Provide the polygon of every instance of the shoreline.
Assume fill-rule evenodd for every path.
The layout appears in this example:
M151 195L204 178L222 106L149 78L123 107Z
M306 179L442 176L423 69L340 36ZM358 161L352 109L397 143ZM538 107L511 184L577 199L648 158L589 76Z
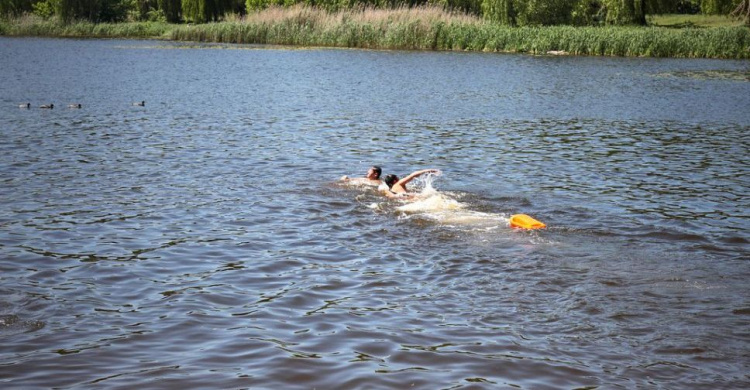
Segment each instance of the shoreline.
M461 51L557 55L682 58L750 59L750 28L739 26L699 28L680 28L620 26L586 27L560 26L534 27L507 27L463 15L456 15L434 10L399 10L345 11L330 13L318 9L297 7L289 9L261 12L242 19L196 25L155 22L94 23L88 22L63 23L31 17L0 21L0 36L19 37L99 38L141 39L233 44L257 44L302 47L323 47L389 50Z

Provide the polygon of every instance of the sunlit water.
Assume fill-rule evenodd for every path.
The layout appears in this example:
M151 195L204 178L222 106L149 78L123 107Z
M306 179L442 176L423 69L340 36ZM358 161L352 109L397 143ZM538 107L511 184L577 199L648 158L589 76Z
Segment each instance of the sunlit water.
M456 388L747 388L750 384L750 264L748 260L748 146L750 83L742 77L710 77L748 73L748 62L688 60L516 56L492 54L305 50L243 46L198 46L163 42L0 39L0 342L0 387L5 388ZM374 163L399 176L421 168L439 168L442 173L411 184L423 196L413 203L385 199L374 188L337 183L340 175L360 176ZM509 215L526 213L548 224L545 230L529 232L508 228ZM53 102L53 111L35 108Z

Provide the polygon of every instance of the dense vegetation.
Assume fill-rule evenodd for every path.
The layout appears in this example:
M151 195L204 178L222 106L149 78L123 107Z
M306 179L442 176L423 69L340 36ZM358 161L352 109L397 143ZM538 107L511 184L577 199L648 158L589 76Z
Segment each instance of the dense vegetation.
M13 23L0 22L0 35L152 38L191 41L229 43L245 43L385 49L460 50L541 54L557 54L713 58L750 58L750 29L742 26L705 28L680 28L621 26L576 27L572 26L507 26L462 13L450 13L438 7L419 7L384 10L368 8L360 9L348 9L332 12L305 6L273 7L227 21L194 25L159 22L95 23L84 21L65 23L53 19L45 20L32 16L15 19Z
M739 25L705 28L699 28L688 16L697 14L726 15L733 12L743 15L745 24L750 17L750 0L405 0L334 0L0 0L0 35L151 38L230 43L247 43L392 49L461 50L536 53L562 53L590 55L729 58L750 58L750 29ZM684 16L660 25L680 28L654 27L656 15L664 12L679 12ZM714 17L726 21L728 16Z
M288 7L300 4L322 9L331 12L356 8L373 8L380 9L409 8L420 6L433 6L478 17L508 26L573 25L585 26L602 25L646 25L648 15L669 13L726 15L732 13L750 23L750 0L0 0L0 15L14 17L31 13L43 18L56 17L66 22L81 20L96 22L142 21L185 22L199 23L224 20L227 15L246 15L274 6Z
M370 48L483 51L494 52L517 52L537 54L566 53L581 55L734 58L750 58L750 29L743 27L729 27L705 29L682 29L627 26L582 27L564 26L534 26L510 27L476 18L446 13L437 8L415 8L386 11L372 10L356 11L344 10L332 13L310 8L298 7L284 10L271 9L249 16L243 21L177 27L168 34L169 39L233 43L251 43Z

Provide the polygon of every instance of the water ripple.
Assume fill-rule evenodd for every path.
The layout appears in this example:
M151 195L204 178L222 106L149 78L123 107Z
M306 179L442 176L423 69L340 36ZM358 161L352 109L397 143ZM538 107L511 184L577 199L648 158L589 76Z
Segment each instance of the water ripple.
M4 40L3 68L12 76L3 90L0 148L0 333L0 377L5 387L86 387L131 388L135 386L257 388L277 387L350 388L607 388L611 387L746 388L748 242L745 197L747 190L747 82L657 75L742 70L743 64L731 61L566 58L560 59L456 53L413 53L322 50L165 50L112 41ZM374 163L399 176L423 167L438 167L444 174L410 183L428 197L410 204L385 199L375 189L337 184L340 175L360 176ZM15 101L43 99L84 101L83 110L16 110ZM509 228L509 215L527 212L550 226L534 233ZM28 62L48 68L34 81L23 75ZM82 77L78 52L98 60ZM131 107L130 102L146 99L147 107ZM55 65L42 60L55 52Z

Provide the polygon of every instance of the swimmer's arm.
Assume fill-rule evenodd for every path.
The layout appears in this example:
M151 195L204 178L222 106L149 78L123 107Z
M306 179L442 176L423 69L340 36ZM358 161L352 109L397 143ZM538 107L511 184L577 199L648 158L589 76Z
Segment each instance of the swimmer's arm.
M401 194L393 192L386 186L382 186L377 189L384 195L384 196L390 199L398 198Z
M404 178L399 180L396 184L398 184L402 186L408 183L418 177L424 174L429 173L436 173L440 171L437 169L425 169L423 170L417 171L412 173Z
M415 194L405 193L396 193L389 191L383 191L383 195L390 199L394 199L409 200L415 199Z

